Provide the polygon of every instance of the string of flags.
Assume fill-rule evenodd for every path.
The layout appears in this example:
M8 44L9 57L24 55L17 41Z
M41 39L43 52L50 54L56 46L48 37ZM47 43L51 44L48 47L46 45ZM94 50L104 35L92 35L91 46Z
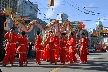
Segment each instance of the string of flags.
M67 4L71 6L75 9L82 13L92 15L96 16L94 15L103 16L105 17L106 15L99 12L96 12L97 10L98 9L107 7L105 5L102 7L88 7L82 6L84 7L80 6L71 0L70 1L72 2L68 2L65 0L62 1L66 4L61 4L63 5ZM54 6L54 0L48 0L48 7ZM45 14L39 11L41 10L38 9L40 15L43 14L44 15L44 19L42 20L50 20L50 18L46 18L46 14ZM90 20L82 20L85 21L92 21ZM91 10L90 10L88 9L93 9ZM96 10L92 10L94 9ZM79 13L78 15L80 15ZM108 8L108 5L107 6ZM48 8L47 7L47 9L48 9ZM75 15L74 14L74 16L75 16Z
M106 7L105 6L101 7L82 7L77 4L74 2L70 0L72 2L67 2L66 0L62 1L66 4L70 5L71 6L75 9L85 14L98 15L98 16L102 15L100 16L105 16L105 14L102 14L98 12L95 12L95 10L93 11L94 10L88 10L88 8L91 9L89 8L95 9L93 8L97 9ZM108 5L107 4L107 6L108 6Z

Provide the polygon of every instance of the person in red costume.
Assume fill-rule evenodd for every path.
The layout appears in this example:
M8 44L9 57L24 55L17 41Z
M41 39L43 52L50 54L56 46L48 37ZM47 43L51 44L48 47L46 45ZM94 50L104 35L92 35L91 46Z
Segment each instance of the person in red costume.
M74 36L75 36L74 32L71 32L71 35L68 41L68 48L69 46L68 52L69 50L68 55L68 59L69 63L76 62L77 62L77 59L75 55L76 54L76 50L75 46L76 44L76 40Z
M16 51L19 55L19 66L23 66L23 62L25 62L25 66L27 66L26 51L27 51L28 41L26 37L25 36L25 32L23 30L22 35L22 36L18 38L18 41L19 45Z
M43 46L41 45L42 41L42 39L39 35L40 33L41 32L37 31L37 35L35 40L35 44L36 54L36 62L37 64L41 64L41 60L40 62L41 57L41 53L43 49Z
M50 39L49 43L50 53L50 63L52 64L53 63L57 64L58 58L58 48L59 50L58 43L58 37L56 37L54 33L51 31L50 32Z
M66 36L65 35L67 34L64 33L61 34L60 45L60 62L64 64L65 64L66 60L67 50L66 52L67 46L66 48L67 44Z
M54 33L55 39L54 45L55 47L55 56L54 54L55 60L55 65L57 63L59 56L59 48L60 50L59 43L59 37L55 34Z
M6 66L7 62L8 64L8 59L10 56L10 63L12 67L14 60L14 56L16 48L16 43L18 40L18 35L14 33L15 28L12 27L9 32L8 32L4 35L4 39L5 37L7 42L5 49L5 53L6 51L5 56L3 60L3 66Z
M49 44L50 36L49 32L46 36L46 37L44 44L45 52L45 56L47 63L49 60Z
M80 63L87 63L87 59L88 47L87 49L88 44L88 40L85 36L85 33L82 33L82 37L79 41L80 47Z

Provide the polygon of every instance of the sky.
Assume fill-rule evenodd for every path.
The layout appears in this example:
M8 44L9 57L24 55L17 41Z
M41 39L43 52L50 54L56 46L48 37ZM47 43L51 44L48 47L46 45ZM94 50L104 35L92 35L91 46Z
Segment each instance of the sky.
M38 4L38 9L41 11L38 11L38 18L39 18L47 22L48 24L49 20L45 20L46 18L55 19L56 19L58 13L59 14L61 12L62 12L68 15L69 16L68 19L70 21L81 21L85 24L87 29L94 28L96 27L96 22L98 18L100 18L103 24L103 26L108 27L108 0L54 0L54 4L56 4L52 7L48 7L48 0L29 0L32 2L36 4ZM84 12L88 13L90 14L85 14ZM94 15L91 14L96 14ZM85 20L90 20L88 21Z

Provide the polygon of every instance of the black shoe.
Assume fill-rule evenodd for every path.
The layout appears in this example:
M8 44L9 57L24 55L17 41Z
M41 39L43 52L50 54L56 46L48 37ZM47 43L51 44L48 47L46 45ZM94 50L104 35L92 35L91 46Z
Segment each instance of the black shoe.
M57 63L54 64L57 65Z
M46 60L46 62L49 62L49 60Z

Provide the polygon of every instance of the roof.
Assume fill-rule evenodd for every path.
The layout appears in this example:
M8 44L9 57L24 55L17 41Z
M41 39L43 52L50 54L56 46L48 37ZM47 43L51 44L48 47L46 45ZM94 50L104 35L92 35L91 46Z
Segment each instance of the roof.
M101 34L108 34L108 30L103 30L102 29Z
M92 37L96 37L100 34L98 32L94 32L91 34Z

